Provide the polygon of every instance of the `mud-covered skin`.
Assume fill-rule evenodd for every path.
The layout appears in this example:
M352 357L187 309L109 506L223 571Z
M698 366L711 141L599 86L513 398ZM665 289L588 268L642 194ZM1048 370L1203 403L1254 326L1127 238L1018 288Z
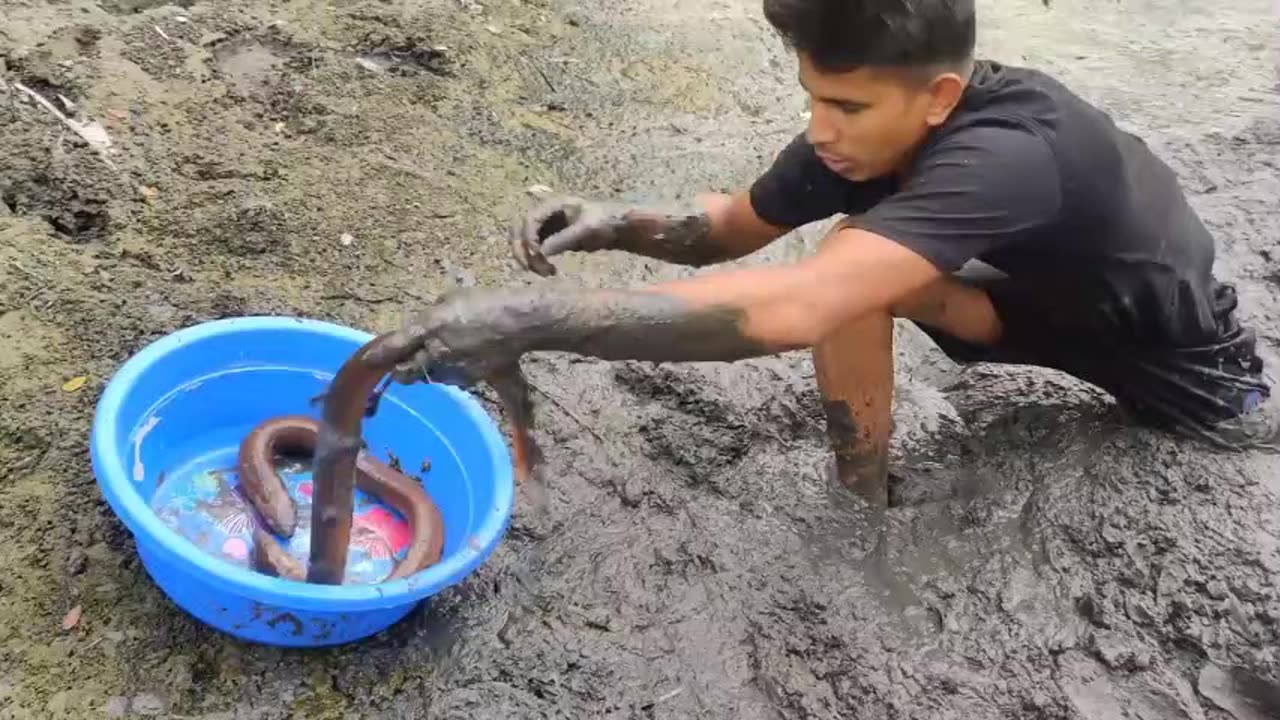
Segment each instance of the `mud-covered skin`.
M675 264L698 267L714 264L730 258L733 253L715 242L710 234L711 222L706 211L695 204L684 207L665 208L617 204L570 197L545 202L532 209L513 227L511 240L514 257L523 268L545 276L556 275L556 269L547 258L569 251L588 252L607 250L618 250Z
M848 402L841 400L823 402L828 438L833 452L835 477L847 488L857 493L876 506L885 506L889 499L884 481L887 471L889 456L888 447L876 447L866 440L858 441L862 434Z
M468 385L508 370L521 356L532 351L560 351L607 360L680 361L729 361L766 355L785 349L771 347L749 336L743 327L743 311L737 307L695 304L655 290L586 290L565 286L542 285L532 288L474 290L456 293L418 315L401 330L422 345L411 360L398 365L396 379L406 383L424 377L443 382Z
M355 484L360 490L389 504L406 519L412 534L405 556L397 562L387 579L396 579L413 574L439 561L442 552L444 535L443 520L438 508L425 493L420 484L365 452L360 452L355 463ZM295 517L292 503L282 480L274 470L273 457L274 453L296 453L311 454L316 448L321 429L319 422L305 416L282 416L265 421L254 429L242 445L239 467L240 486L271 529L282 523L278 520L272 521L264 510L279 511L279 502L267 508L259 507L256 498L283 496L291 517ZM299 581L306 580L306 570L281 548L273 536L256 528L254 535L253 565L264 573ZM311 544L322 542L313 527Z

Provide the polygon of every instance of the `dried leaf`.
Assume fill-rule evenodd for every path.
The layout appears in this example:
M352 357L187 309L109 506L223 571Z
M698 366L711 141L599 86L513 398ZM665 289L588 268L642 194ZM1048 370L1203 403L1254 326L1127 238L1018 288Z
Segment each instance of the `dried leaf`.
M529 197L535 200L541 201L550 198L554 193L553 189L547 185L539 184L535 184L526 188L526 192Z
M79 624L82 613L82 607L79 604L67 612L62 621L61 626L64 631L71 630Z
M96 149L104 150L112 146L112 142L110 136L102 124L96 121L88 121L90 122L80 123L72 128L88 143Z
M77 134L96 150L101 153L105 153L111 148L111 140L108 133L102 125L95 121L82 122L68 117L49 100L34 90L21 83L15 83L15 87L50 112L67 127Z
M69 393L79 391L87 382L87 376L82 375L73 378L65 382L62 387L62 390Z

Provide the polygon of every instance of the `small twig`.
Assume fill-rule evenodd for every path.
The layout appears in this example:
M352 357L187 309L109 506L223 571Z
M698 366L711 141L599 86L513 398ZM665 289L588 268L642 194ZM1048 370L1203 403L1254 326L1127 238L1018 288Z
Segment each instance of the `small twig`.
M159 35L167 41L172 42L172 40L158 25L154 24L152 26Z
M528 61L529 63L540 76L552 93L558 93L557 89L551 81L540 65L531 61Z
M516 54L515 58L525 65L531 68L540 76L542 80L553 94L557 92L555 85L551 82L549 78L539 65L522 54Z
M657 705L667 701L673 699L683 693L684 688L680 687L661 696L655 700L653 704Z
M49 290L49 286L41 286L26 297L23 301L24 304L31 305L34 300L39 296Z

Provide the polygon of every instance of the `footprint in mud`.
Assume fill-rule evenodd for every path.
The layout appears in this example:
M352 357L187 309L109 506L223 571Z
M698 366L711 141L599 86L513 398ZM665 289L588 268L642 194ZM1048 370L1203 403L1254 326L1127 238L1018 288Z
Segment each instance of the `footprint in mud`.
M31 177L24 178L5 188L0 195L0 200L13 215L34 215L44 220L54 232L76 243L86 243L105 238L110 233L110 220L105 201L84 195L80 189L70 186L62 181L38 172Z
M0 171L0 201L11 214L39 217L57 234L74 243L87 243L104 239L109 236L112 230L108 204L111 187L107 182L98 182L102 172L93 164L100 162L88 150L77 156L72 167L29 167L10 174Z
M277 78L286 68L293 54L287 43L271 38L254 38L250 37L235 40L216 46L213 55L219 71L232 91L240 96L265 98Z

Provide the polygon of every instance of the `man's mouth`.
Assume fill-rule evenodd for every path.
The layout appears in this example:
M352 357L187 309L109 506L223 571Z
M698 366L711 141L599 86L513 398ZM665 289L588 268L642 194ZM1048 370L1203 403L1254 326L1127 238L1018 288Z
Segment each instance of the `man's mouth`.
M818 152L817 154L820 160L830 169L838 173L847 171L851 168L851 164L847 161L837 157Z

